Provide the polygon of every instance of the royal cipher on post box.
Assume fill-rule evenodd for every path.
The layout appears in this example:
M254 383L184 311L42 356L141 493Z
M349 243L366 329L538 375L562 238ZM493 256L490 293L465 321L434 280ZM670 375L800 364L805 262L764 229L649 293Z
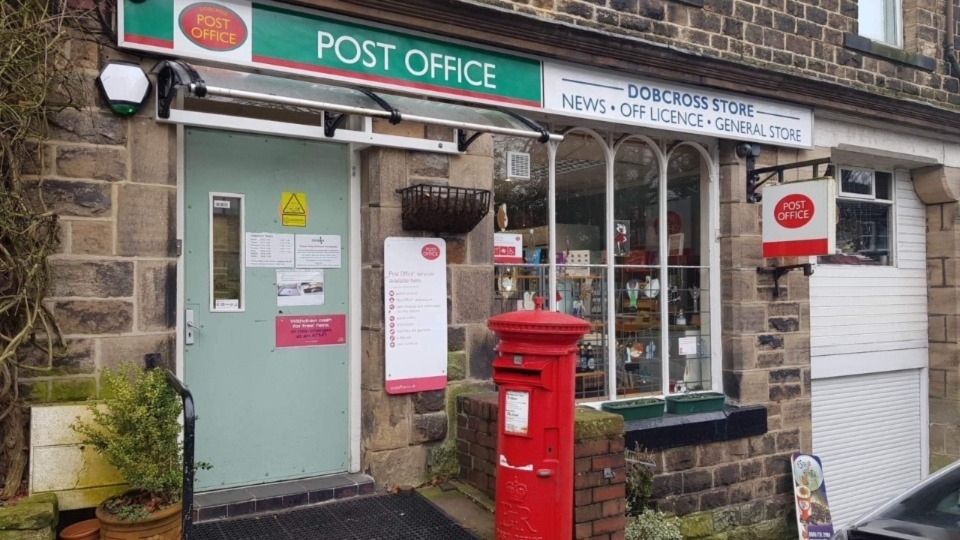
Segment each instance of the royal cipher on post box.
M496 539L501 540L571 540L573 530L574 386L577 343L591 326L582 319L542 309L542 298L537 298L537 310L506 313L490 318L488 325L498 338L497 355L493 365L493 378L499 389L499 426L496 462Z

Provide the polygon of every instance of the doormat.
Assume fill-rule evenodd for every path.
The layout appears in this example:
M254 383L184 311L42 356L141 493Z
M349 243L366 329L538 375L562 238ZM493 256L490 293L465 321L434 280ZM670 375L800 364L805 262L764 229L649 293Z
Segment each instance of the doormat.
M433 504L416 492L369 496L273 514L195 524L188 540L435 540L477 540L476 536L464 529Z

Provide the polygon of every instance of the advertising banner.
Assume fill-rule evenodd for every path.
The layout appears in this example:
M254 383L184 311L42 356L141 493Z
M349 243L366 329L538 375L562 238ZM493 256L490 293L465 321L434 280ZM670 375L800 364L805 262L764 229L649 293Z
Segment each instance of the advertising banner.
M793 453L791 458L793 483L799 536L799 540L830 540L834 533L821 461L817 456L798 453Z
M815 256L831 254L835 251L837 214L835 181L831 178L825 178L770 185L763 187L762 211L763 221L763 257Z

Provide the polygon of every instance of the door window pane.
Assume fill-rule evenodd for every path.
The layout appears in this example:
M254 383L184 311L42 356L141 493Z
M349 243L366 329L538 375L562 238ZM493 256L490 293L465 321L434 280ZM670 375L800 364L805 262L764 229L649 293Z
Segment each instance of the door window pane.
M243 288L243 200L242 196L211 195L211 289L212 293L211 304L211 311L235 311L242 310Z

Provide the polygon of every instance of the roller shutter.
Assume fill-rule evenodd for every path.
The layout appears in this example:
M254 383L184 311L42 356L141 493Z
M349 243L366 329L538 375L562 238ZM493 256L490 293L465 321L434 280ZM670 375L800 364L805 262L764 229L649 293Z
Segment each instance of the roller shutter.
M847 523L919 481L922 475L921 436L921 403L920 370L907 370L825 379L812 380L813 451L822 458L829 501L835 526Z

